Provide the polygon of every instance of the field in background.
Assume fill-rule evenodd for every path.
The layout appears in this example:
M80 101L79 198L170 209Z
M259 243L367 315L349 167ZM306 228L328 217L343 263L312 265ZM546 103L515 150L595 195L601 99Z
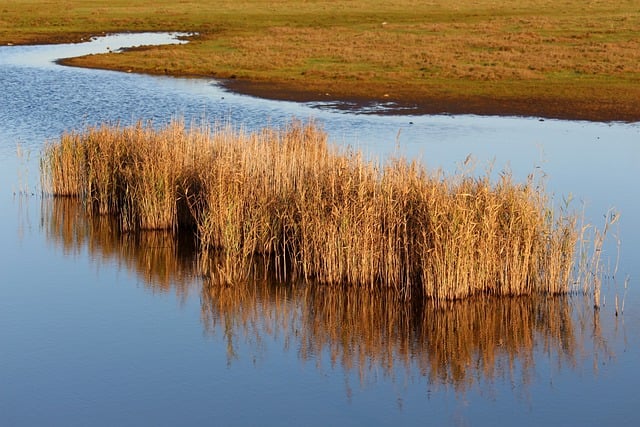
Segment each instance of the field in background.
M417 1L275 1L135 1L113 0L55 2L42 0L16 1L0 6L0 44L75 41L105 32L140 31L191 31L200 34L187 45L140 48L121 54L96 55L68 61L72 65L128 70L147 73L224 78L231 89L266 97L303 100L393 101L417 106L417 113L456 113L509 114L599 120L640 121L640 40L636 33L640 27L640 11L637 1L525 0L516 2L503 0Z

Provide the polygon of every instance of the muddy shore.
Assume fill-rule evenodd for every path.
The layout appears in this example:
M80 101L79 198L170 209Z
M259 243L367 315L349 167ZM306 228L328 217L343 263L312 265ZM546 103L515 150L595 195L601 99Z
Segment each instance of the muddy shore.
M372 84L366 82L352 83L364 85L355 89L345 82L341 82L335 87L324 90L318 90L314 83L296 80L288 82L256 81L217 75L197 75L141 69L132 69L127 66L92 64L88 57L63 59L57 62L62 65L133 72L155 75L170 75L176 77L218 79L223 87L232 92L265 99L301 102L316 102L329 104L334 108L358 112L371 112L394 115L462 114L533 117L552 119L577 120L600 122L640 122L640 102L629 101L629 94L617 97L613 90L606 98L585 94L579 91L570 95L557 96L551 88L543 98L538 95L523 97L512 96L508 98L499 98L486 96L458 95L453 90L451 95L426 95L422 92L416 92L408 88L397 88L388 92L371 89ZM68 42L68 37L46 40L51 43ZM360 95L368 92L372 95ZM375 108L381 105L385 108Z
M543 99L533 97L525 99L500 99L485 97L422 97L409 94L391 95L380 98L344 95L333 93L301 90L289 87L285 84L263 83L236 79L222 80L222 85L229 90L234 92L267 99L303 102L318 102L329 103L338 108L356 111L361 110L374 111L378 114L405 114L416 115L439 114L463 114L534 117L569 120L580 120L604 122L640 122L640 102L635 106L608 100L593 101L580 99L559 99L551 97ZM387 106L383 109L368 108L380 104Z

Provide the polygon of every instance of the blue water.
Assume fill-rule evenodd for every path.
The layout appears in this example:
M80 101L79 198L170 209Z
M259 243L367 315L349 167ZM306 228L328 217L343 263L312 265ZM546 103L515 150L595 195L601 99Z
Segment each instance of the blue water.
M640 379L640 201L637 185L640 180L640 124L575 122L512 117L441 116L392 116L341 112L326 106L270 101L228 93L215 80L159 77L65 67L54 64L55 59L131 45L171 42L170 35L118 35L75 46L0 46L0 425L348 425L634 425L640 423L635 391ZM442 346L454 345L451 339L440 341L428 327L439 317L406 315L410 327L400 327L389 319L366 325L370 318L351 318L349 323L332 322L331 312L345 307L304 295L302 290L284 292L268 287L229 307L207 295L188 255L168 241L153 247L133 243L76 218L74 230L79 236L73 244L40 194L38 160L43 145L66 131L106 121L127 124L146 118L162 125L177 116L189 121L229 122L249 130L284 125L294 117L315 120L328 132L333 143L363 150L367 155L384 159L392 154L421 159L428 167L453 172L471 153L480 171L492 165L496 173L508 167L519 180L536 170L545 172L547 189L556 202L572 194L576 208L585 211L586 220L599 226L610 207L622 215L604 251L617 277L604 285L605 306L596 315L579 297L570 300L570 331L540 328L519 333L519 344L496 335L482 339L461 339L438 369L451 369L464 348L475 356L462 372L433 377L435 366L422 361L435 359ZM614 316L614 297L623 298L625 278L628 283L623 316ZM461 307L457 316L463 320L468 308Z

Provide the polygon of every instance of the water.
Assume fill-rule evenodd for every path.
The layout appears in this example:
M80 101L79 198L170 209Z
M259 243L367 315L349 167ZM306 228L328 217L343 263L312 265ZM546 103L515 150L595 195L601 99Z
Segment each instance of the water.
M138 44L171 42L168 35L122 35L77 45L0 47L0 267L0 425L270 425L293 424L415 425L429 422L438 425L638 424L635 389L640 379L640 294L637 284L640 249L640 209L637 186L640 181L640 124L572 122L511 117L442 116L389 116L347 113L322 106L260 100L227 92L213 80L169 78L63 67L53 63L54 59ZM558 300L472 301L437 310L429 307L392 308L366 294L262 283L220 290L198 277L189 248L157 235L119 237L105 222L89 223L73 205L39 198L38 156L44 143L62 132L105 121L126 124L148 118L161 125L175 117L232 123L250 130L283 125L293 117L317 120L337 144L359 148L374 158L395 155L420 158L429 167L453 171L472 153L480 171L492 163L496 172L509 167L518 180L535 171L543 171L555 202L571 194L589 222L600 225L611 207L623 215L615 233L622 242L616 278L604 287L605 305L598 314L579 297ZM630 277L623 316L614 316L614 296L623 297L626 277ZM617 245L610 241L604 254L615 263Z

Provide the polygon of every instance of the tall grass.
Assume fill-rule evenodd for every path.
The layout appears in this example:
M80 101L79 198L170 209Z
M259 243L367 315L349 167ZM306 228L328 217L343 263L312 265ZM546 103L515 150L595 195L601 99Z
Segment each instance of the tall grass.
M479 177L462 174L447 176L441 172L429 173L418 162L397 158L381 163L365 160L360 153L328 145L326 134L314 124L294 122L283 129L266 129L251 134L227 126L186 126L179 120L157 130L151 123L139 123L133 126L105 125L65 135L45 147L42 164L43 188L55 196L81 197L89 215L116 215L123 231L158 229L196 231L206 261L215 259L209 271L227 284L243 280L256 271L256 259L264 269L283 279L297 278L327 284L346 284L373 289L387 288L409 300L414 294L443 300L460 299L474 294L517 295L536 293L558 294L571 291L575 247L579 237L575 215L553 209L540 183L531 177L524 183L515 183L507 172L494 183L488 173ZM212 251L222 256L207 257Z

